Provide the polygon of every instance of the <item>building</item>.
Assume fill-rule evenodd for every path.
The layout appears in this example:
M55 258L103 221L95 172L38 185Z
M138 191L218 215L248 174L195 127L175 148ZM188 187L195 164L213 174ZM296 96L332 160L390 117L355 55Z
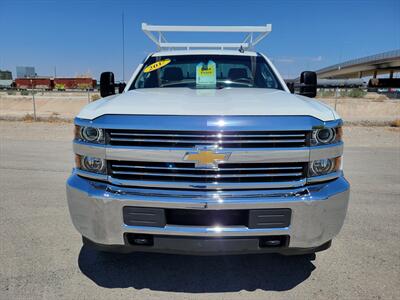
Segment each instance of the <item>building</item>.
M16 68L16 72L17 78L27 78L34 77L36 76L35 69L34 67L24 66L17 66Z
M0 70L0 88L10 88L12 84L13 80L12 79L12 75L11 71L5 70Z

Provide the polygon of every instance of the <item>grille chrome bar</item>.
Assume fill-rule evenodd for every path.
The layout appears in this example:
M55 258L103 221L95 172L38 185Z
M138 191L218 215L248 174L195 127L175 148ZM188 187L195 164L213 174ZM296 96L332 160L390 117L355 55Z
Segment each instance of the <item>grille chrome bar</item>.
M110 132L110 135L113 136L117 135L122 136L149 136L154 137L158 136L173 137L184 137L207 138L227 138L225 137L231 138L254 137L252 138L259 137L304 137L304 134L249 134L242 134L244 135L236 134L212 134L208 135L194 134L172 134L160 133L156 134L146 133L129 133L123 132L119 133L115 132Z
M127 180L110 177L109 182L117 186L138 187L158 188L175 189L202 190L247 190L264 189L287 188L303 187L306 183L306 179L302 178L297 180L284 181L272 182L244 182L240 183L234 182L221 182L201 183L193 181L182 181L177 182L171 181L145 180Z
M194 163L183 162L177 163L142 161L111 161L108 162L109 176L112 182L117 182L122 185L130 185L153 186L156 182L160 188L170 186L188 189L196 189L200 188L211 189L222 189L227 188L242 189L246 189L250 187L259 188L268 188L268 186L281 187L290 186L290 182L297 184L305 179L306 163L298 162L274 163L223 163L217 168L211 169L201 168L197 168Z
M227 148L256 148L305 147L307 144L308 131L182 131L160 130L142 130L108 129L106 132L107 138L107 142L112 145L121 146L156 147L183 148L192 148L201 145L216 145Z
M208 140L210 141L204 140L189 140L167 139L145 139L131 138L133 139L125 138L110 138L111 141L128 142L137 142L160 143L183 143L188 142L198 144L211 144L215 143L220 144L226 144L237 143L244 144L249 143L262 144L271 143L269 144L280 143L304 143L305 139L282 140Z
M303 168L301 167L257 167L255 168L212 168L214 169L206 168L196 168L195 170L204 171L211 171L215 172L220 171L254 171L275 170L300 170ZM123 165L113 164L112 166L116 168L138 169L144 169L165 170L177 170L192 171L194 170L193 168L177 167L165 167L155 166L127 165Z
M274 173L250 174L211 174L213 175L207 174L203 175L195 174L190 174L168 173L160 173L138 172L116 171L112 171L113 174L120 175L148 176L177 177L184 177L207 178L216 178L214 179L223 178L239 178L262 177L281 177L296 176L300 176L304 174L302 172L296 173L280 173L272 174Z

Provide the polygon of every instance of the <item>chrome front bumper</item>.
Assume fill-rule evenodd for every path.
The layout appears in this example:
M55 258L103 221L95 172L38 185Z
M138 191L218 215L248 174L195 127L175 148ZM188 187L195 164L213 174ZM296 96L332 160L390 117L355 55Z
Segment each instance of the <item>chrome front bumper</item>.
M148 234L160 236L203 237L251 237L275 235L290 235L290 248L310 248L317 247L331 240L340 230L343 224L347 209L349 197L349 184L342 176L332 181L305 187L283 190L212 192L203 192L139 189L116 186L80 177L74 171L67 183L67 198L72 221L77 230L85 237L95 243L105 245L125 245L124 233ZM163 227L128 226L123 223L123 206L214 210L230 209L290 208L293 212L290 226L285 228L251 229L244 226L221 227L177 226L167 225Z

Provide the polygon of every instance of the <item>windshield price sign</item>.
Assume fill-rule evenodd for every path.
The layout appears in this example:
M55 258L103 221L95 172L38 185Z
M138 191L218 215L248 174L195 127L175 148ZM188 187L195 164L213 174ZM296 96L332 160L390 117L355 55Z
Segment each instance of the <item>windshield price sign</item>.
M215 87L216 83L216 63L210 60L207 64L201 63L197 64L196 69L196 85L199 86L203 87L207 87L212 86L210 87Z

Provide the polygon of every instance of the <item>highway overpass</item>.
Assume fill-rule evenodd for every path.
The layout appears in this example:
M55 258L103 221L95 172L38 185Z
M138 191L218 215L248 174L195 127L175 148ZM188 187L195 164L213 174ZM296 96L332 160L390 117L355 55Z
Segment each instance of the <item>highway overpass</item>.
M400 49L378 54L352 60L326 67L316 71L318 79L339 79L360 78L370 76L376 77L381 74L389 74L390 77L393 77L393 73L400 72Z

